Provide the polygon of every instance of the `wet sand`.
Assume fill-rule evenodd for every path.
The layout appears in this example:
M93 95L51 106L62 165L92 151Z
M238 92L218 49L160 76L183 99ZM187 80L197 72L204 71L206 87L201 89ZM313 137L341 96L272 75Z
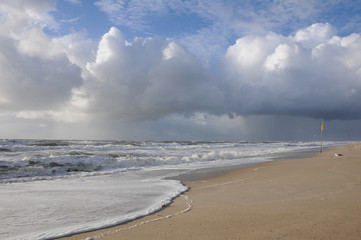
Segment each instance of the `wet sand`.
M63 239L185 239L335 239L361 239L361 143L332 148L328 151L305 159L285 160L263 163L258 165L231 171L223 175L192 183L188 183L190 190L179 197L169 206L156 213L134 221L114 227L72 236ZM341 152L342 156L334 155Z

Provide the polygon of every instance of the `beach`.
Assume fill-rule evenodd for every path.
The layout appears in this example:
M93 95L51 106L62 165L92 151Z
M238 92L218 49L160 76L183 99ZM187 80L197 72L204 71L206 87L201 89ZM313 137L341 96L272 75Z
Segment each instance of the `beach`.
M75 235L61 239L234 239L361 239L361 143L348 145L333 147L324 152L316 154L309 158L268 162L249 167L231 171L219 176L195 182L185 183L191 188L160 211L148 216L114 227Z

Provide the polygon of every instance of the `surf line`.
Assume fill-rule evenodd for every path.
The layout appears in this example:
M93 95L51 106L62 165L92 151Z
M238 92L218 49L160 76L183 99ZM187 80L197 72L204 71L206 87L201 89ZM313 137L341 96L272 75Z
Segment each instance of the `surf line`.
M187 212L191 210L193 206L192 203L194 202L187 196L182 194L182 195L178 196L184 198L186 202L185 203L187 206L184 210L171 214L164 216L147 220L130 226L118 229L108 231L104 233L94 236L85 238L85 240L90 240L99 239L111 234L112 234L128 230L150 223L162 220L171 218Z
M185 203L187 206L184 210L171 214L164 216L147 220L131 226L113 230L108 231L104 233L94 236L85 238L85 240L93 240L102 238L107 236L108 235L124 231L133 229L134 228L142 226L142 225L162 220L171 218L187 212L191 210L193 207L193 200L191 199L187 196L182 194L182 195L178 196L184 198L186 202ZM251 176L246 178L236 180L217 184L209 185L201 187L193 188L191 189L202 189L231 184L245 181L255 177L256 173ZM256 171L260 168L255 168L252 170Z

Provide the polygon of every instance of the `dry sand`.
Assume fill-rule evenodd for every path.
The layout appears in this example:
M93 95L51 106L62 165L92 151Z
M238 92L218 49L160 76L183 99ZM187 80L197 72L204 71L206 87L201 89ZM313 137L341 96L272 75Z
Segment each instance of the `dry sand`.
M307 159L285 160L270 162L247 168L235 170L221 176L189 184L191 190L185 193L174 201L171 205L152 215L115 227L72 236L67 239L173 239L282 239L361 239L361 144L354 144L345 146L340 146ZM344 156L334 156L339 152Z

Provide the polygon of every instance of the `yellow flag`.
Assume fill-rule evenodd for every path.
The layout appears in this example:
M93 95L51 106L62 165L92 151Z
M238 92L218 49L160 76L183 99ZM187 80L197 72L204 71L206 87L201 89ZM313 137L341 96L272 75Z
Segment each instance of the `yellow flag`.
M324 122L322 122L321 129L322 132L324 129Z

